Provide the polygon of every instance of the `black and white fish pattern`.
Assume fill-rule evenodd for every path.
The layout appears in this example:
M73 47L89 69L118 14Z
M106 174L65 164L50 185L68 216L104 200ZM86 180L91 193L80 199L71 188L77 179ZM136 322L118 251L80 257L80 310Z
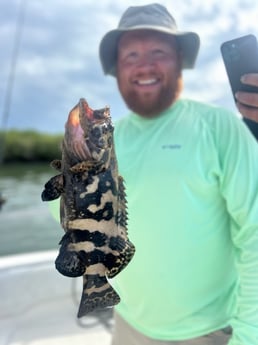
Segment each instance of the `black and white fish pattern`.
M65 133L62 145L62 159L53 161L52 166L61 172L49 180L46 184L41 196L43 201L49 201L60 197L60 214L61 224L65 232L61 240L59 254L55 262L57 270L64 275L70 277L83 276L83 290L78 313L79 318L92 311L113 306L119 302L120 298L107 279L115 276L128 264L134 255L135 249L134 245L129 241L127 231L127 221L126 198L123 180L119 175L113 139L113 127L108 107L98 110L92 110L88 105L85 99L80 99L79 103L70 111L65 128Z

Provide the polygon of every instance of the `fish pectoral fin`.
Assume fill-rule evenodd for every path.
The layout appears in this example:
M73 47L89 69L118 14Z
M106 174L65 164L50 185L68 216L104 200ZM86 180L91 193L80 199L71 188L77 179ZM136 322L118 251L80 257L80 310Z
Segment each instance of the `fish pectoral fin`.
M69 168L72 173L78 174L76 173L82 173L95 169L97 172L101 166L101 162L99 162L93 159L90 160L84 161L83 161L76 164Z
M62 163L62 161L58 159L54 159L50 164L51 167L59 171L61 171Z
M59 198L64 191L64 181L62 173L53 177L45 184L44 189L41 195L42 202L43 201L51 201L56 199Z
M97 310L101 310L108 307L112 307L120 302L120 297L113 288L108 282L105 276L101 276L98 274L93 275L83 275L83 290L80 304L77 316L79 318L86 315L91 312Z

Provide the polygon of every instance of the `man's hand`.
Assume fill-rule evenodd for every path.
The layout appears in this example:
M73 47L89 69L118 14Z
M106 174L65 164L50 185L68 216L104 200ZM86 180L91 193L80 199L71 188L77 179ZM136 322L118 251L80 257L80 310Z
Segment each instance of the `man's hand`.
M258 92L256 93L238 92L236 93L237 105L238 109L242 116L251 120L258 122ZM247 74L242 77L241 80L242 83L258 87L258 73L253 73L251 74Z

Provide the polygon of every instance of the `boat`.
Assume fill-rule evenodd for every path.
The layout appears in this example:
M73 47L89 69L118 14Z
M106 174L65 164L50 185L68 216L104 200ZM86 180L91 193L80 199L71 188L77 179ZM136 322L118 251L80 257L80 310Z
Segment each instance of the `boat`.
M17 345L21 344L38 345L55 345L59 344L66 345L70 344L83 345L87 344L96 345L110 345L113 324L113 312L112 308L106 309L100 312L91 313L80 319L76 318L81 295L82 287L82 278L68 278L61 275L55 270L54 262L57 255L57 251L43 251L43 252L20 254L0 257L0 296L1 300L0 317L0 345Z

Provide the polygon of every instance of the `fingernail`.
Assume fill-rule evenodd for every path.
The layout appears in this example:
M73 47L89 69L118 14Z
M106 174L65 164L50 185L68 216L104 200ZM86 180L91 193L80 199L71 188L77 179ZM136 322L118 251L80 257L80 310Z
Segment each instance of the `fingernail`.
M244 76L241 76L240 80L242 81L240 82L245 82L246 80L246 75L242 75Z

